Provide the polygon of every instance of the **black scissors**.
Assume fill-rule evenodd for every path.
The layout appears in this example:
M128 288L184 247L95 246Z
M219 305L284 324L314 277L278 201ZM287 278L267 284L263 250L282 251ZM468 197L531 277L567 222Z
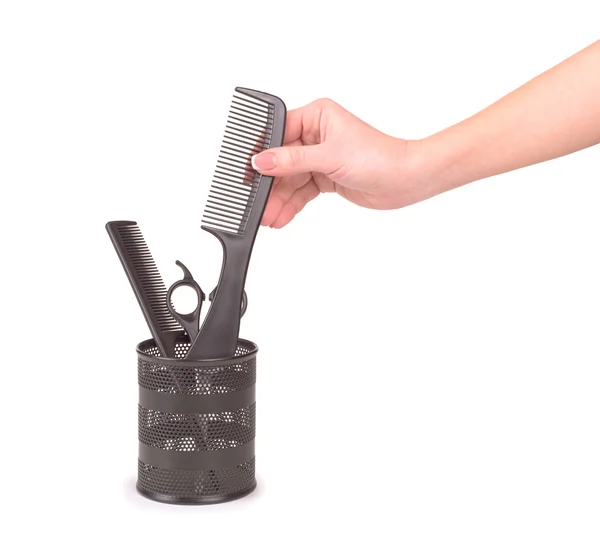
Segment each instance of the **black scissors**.
M203 302L206 299L205 294L198 283L194 279L188 268L179 261L175 262L183 271L184 277L171 285L167 293L167 306L171 314L180 324L184 329L193 343L200 331L200 315ZM177 313L172 304L172 295L175 290L183 286L191 287L196 292L197 298L197 303L196 307L192 312L184 314ZM244 315L247 307L247 296L244 289L241 310L241 318ZM212 301L216 291L216 287L209 295L208 300Z

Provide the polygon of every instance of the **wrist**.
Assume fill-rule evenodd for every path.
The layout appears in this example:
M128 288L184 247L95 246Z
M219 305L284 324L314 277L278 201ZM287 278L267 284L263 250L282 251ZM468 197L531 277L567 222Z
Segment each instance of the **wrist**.
M416 202L430 198L460 185L456 171L458 153L454 149L455 143L440 134L436 134L423 139L404 141L403 147L404 151L399 174L401 183L410 193L412 201Z
M473 119L468 119L460 123L445 129L421 140L416 161L418 174L423 178L424 184L431 196L442 193L494 174L490 166L491 162L488 151L494 148L493 138L485 124L478 123Z

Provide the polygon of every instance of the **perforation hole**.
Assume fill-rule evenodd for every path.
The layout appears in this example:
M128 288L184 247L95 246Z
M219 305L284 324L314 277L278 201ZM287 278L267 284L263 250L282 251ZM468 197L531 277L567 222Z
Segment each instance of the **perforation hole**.
M143 443L166 450L179 451L215 451L238 447L254 439L255 435L255 422L256 412L255 403L247 407L225 412L202 414L165 413L138 406L138 422L139 440Z
M255 458L247 462L232 467L216 470L209 470L193 471L161 469L138 461L138 483L139 487L152 493L185 499L202 499L208 497L223 496L251 488L255 482Z

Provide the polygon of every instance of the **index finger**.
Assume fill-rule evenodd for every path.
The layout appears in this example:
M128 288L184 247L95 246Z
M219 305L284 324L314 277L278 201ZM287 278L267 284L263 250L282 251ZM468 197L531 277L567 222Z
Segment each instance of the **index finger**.
M318 102L315 101L305 106L291 110L287 113L286 122L286 126L283 143L287 145L294 141L300 140L301 144L319 144L321 140L319 127L322 114L322 109Z
M299 140L303 131L303 117L302 112L306 107L299 108L288 111L286 117L286 123L284 137L284 144L289 144L294 141Z

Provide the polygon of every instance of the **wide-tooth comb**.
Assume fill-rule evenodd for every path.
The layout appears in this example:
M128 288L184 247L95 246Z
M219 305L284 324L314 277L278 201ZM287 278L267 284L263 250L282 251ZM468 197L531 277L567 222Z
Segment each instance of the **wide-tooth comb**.
M282 145L285 127L286 106L278 97L258 91L237 87L232 101L217 164L202 220L202 228L216 236L222 244L224 256L221 274L214 299L200 331L185 358L192 359L209 359L233 356L236 350L240 321L240 310L248 265L254 242L271 189L273 178L261 175L252 168L251 157L264 150Z
M250 212L255 201L261 176L251 166L251 156L269 148L273 134L273 121L275 110L274 106L244 94L243 88L236 88L236 93L232 101L216 167L202 219L203 227L209 227L242 235L247 227Z
M106 228L133 289L155 342L162 356L172 358L176 357L175 352L175 341L182 333L182 328L169 311L166 302L167 290L160 274L137 223L132 221L114 221L107 223Z

